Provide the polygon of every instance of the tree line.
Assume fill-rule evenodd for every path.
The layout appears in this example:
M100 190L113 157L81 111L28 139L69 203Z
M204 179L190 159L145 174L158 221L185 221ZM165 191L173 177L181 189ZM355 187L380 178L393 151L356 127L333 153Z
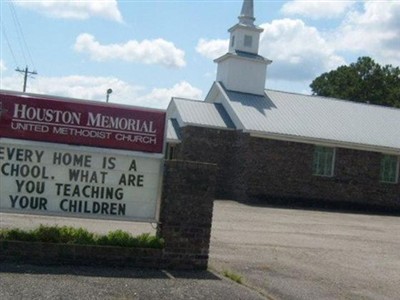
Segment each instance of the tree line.
M322 74L313 80L310 86L314 95L343 99L358 102L368 103L392 107L400 108L400 68L389 65L382 66L377 63L370 57L359 57L356 63L352 63L347 66L341 66L334 70Z

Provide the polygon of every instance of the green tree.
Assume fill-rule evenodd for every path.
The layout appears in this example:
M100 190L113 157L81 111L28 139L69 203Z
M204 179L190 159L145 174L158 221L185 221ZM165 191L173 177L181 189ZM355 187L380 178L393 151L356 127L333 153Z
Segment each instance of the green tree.
M334 70L323 74L316 78L310 85L314 95L338 98L358 102L370 103L380 105L400 108L400 68L389 65L381 66L369 57L359 57L356 63L353 63L348 66L341 66Z

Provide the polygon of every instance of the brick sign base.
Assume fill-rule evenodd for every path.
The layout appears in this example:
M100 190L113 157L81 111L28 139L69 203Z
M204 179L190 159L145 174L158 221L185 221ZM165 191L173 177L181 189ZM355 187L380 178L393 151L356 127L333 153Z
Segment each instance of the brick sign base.
M165 239L165 249L142 249L102 246L53 244L47 243L8 241L0 241L0 261L13 261L37 264L64 264L114 266L201 270L207 269L209 253L215 184L216 165L183 161L166 161L160 216L160 222L157 229L157 234Z

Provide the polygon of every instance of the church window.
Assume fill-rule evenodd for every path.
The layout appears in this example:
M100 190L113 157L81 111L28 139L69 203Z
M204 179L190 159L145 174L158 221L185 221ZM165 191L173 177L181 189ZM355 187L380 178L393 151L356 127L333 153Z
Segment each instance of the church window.
M391 155L384 155L382 158L381 162L380 177L381 182L392 183L397 183L398 181L399 165L399 160L397 156Z
M169 144L168 142L166 150L165 157L167 160L171 160L176 159L176 144Z
M330 147L316 146L314 151L313 164L313 174L319 176L333 176L334 167L335 153L335 149Z
M251 49L252 45L252 36L248 35L245 35L244 38L244 46L246 47L250 47Z
M235 36L232 36L231 39L231 47L234 47L235 41Z

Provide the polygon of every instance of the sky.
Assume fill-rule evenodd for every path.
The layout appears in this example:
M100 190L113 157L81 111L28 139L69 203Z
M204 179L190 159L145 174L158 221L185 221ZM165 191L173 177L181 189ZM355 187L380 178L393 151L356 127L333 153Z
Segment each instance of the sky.
M26 92L100 101L106 101L106 91L111 87L109 102L165 109L173 96L199 100L204 99L216 77L216 65L212 60L227 53L229 34L227 30L237 23L243 0L92 0L70 1L58 0L0 0L1 29L0 68L0 89L23 91L23 74L14 70L26 68L38 73L28 78ZM382 65L400 66L400 0L345 1L341 0L324 1L296 0L292 1L254 0L255 23L264 29L260 42L260 54L274 62L267 69L266 88L291 92L310 94L309 84L318 76L339 66L356 62L358 57L369 56Z

